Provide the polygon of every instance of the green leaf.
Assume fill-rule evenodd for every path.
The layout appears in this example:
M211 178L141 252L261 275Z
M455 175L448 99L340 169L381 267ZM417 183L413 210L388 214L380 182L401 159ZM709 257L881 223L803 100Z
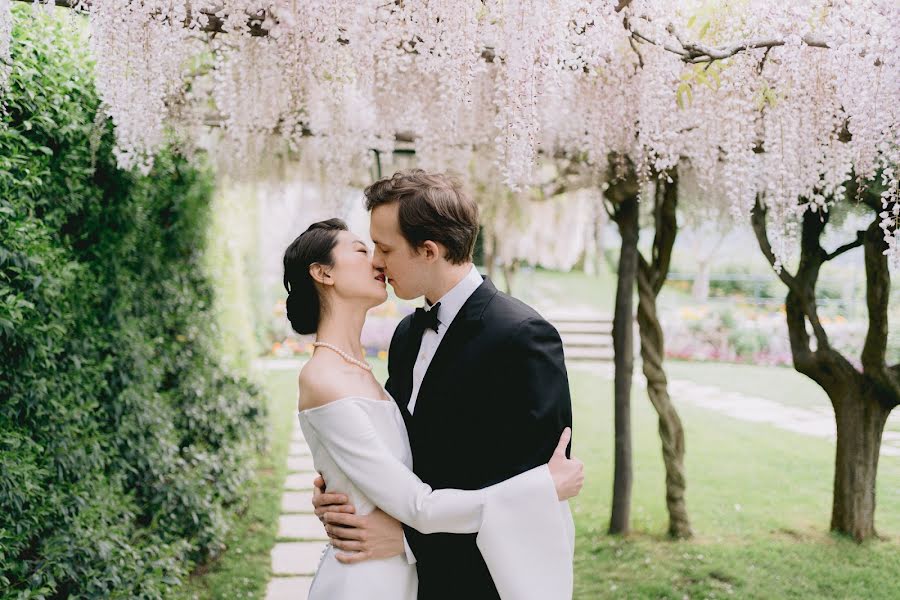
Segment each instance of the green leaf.
M710 26L710 21L706 21L702 27L701 28L698 34L698 38L702 40L704 38L708 31Z
M691 86L688 82L684 82L678 85L676 92L676 103L679 108L685 108L685 98L686 96L688 105L692 100L692 93Z

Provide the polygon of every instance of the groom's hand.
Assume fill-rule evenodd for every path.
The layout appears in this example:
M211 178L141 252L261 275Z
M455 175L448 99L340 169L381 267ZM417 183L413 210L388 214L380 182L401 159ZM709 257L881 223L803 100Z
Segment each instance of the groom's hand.
M401 523L377 508L372 513L362 516L351 514L326 512L325 517L325 526L333 546L339 550L356 552L354 554L336 553L335 558L340 562L346 564L356 563L371 559L382 559L404 554L403 531Z
M320 474L313 482L314 489L313 491L312 504L316 515L323 524L325 524L324 515L329 512L336 513L346 513L351 514L355 513L355 507L348 503L349 499L345 494L337 493L325 493L326 485L323 478Z

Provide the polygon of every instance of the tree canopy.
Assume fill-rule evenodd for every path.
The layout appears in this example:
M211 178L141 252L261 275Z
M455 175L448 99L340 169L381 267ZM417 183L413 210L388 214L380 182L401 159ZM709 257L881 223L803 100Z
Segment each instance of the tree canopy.
M158 150L174 138L187 154L206 148L228 165L253 164L287 153L303 152L316 157L334 178L346 177L349 164L370 159L370 149L391 152L398 140L414 140L421 164L441 168L464 166L476 152L492 156L507 186L531 184L539 155L563 156L606 171L611 156L619 167L634 169L642 182L663 176L675 166L690 172L710 202L725 202L734 215L746 219L759 196L769 212L772 250L780 264L790 256L802 216L844 198L848 181L879 185L887 255L900 262L900 191L897 168L900 158L900 6L892 0L691 1L491 0L56 0L89 18L97 87L116 129L118 160L123 167L149 169ZM0 53L9 51L9 0L0 0Z

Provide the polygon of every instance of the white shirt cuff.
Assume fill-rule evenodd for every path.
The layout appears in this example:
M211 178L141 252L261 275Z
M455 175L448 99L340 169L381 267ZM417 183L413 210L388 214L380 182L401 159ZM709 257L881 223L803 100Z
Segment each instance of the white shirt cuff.
M404 531L403 535L403 539L404 549L406 557L408 564L415 564L417 561L408 543L406 536Z

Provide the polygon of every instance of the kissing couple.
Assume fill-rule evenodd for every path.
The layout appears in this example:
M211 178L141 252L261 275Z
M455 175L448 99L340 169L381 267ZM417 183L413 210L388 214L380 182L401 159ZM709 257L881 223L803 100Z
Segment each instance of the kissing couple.
M298 419L319 476L314 483L313 505L331 540L322 555L308 598L315 600L489 600L563 600L571 598L573 585L574 525L568 503L583 487L583 463L570 456L572 409L562 343L557 330L529 306L501 292L473 266L473 254L479 227L479 208L454 177L416 169L379 180L365 190L372 250L338 218L315 223L289 245L283 258L288 320L299 334L316 334L315 352L299 373ZM360 337L368 309L386 302L388 284L401 299L425 298L425 306L400 321L389 346L387 382L381 386L365 359Z

